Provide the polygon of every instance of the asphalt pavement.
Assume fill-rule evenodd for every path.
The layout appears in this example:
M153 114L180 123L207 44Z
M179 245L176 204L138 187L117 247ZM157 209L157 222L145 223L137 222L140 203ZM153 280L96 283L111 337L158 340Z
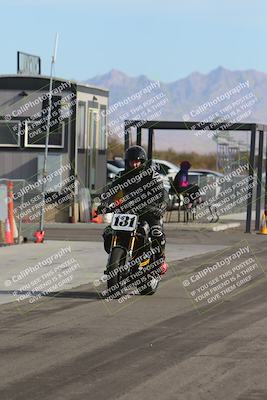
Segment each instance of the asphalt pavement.
M221 232L167 232L168 248L182 246L186 250L177 261L172 257L168 274L164 277L156 294L152 296L130 295L122 301L102 299L100 289L92 282L54 292L31 303L27 299L0 305L1 337L0 347L2 366L1 370L0 400L51 400L86 400L90 399L107 400L157 399L162 400L267 400L267 344L265 331L267 327L266 302L266 236L245 234L240 230ZM235 279L235 290L225 284L230 270L239 272L239 277L231 275L231 279ZM27 245L21 245L21 265L27 260ZM207 252L201 254L196 252L197 246L210 246ZM69 245L67 240L64 245L54 242L54 252ZM75 261L87 242L76 244L82 247L74 254ZM41 251L36 247L35 258L44 259ZM54 260L48 267L59 266L61 259ZM87 264L92 264L95 260L86 253ZM97 246L96 238L90 245ZM215 294L222 296L216 301ZM5 268L4 257L1 268ZM192 255L188 249L195 250Z

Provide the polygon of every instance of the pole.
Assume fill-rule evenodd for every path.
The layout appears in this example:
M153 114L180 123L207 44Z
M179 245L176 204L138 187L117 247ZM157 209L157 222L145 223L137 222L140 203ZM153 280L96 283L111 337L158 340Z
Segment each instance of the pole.
M260 228L260 221L261 205L261 201L262 181L262 175L263 155L263 145L264 133L263 131L259 131L259 148L258 155L257 176L257 181L256 202L256 211L255 226L255 230L259 230Z
M256 131L256 126L255 124L251 130L251 141L250 148L249 169L249 179L248 184L253 183L254 177L254 172L255 152ZM246 229L245 233L251 233L251 228L252 210L252 206L253 188L251 184L249 187L248 185L248 190L247 195L248 193L247 204L247 210L246 225Z
M148 156L149 164L147 165L152 165L152 160L153 146L153 142L154 130L153 128L149 128L148 133Z
M52 98L53 75L53 74L55 62L56 62L56 57L58 42L58 32L56 35L54 49L53 54L51 60L50 79L49 92L49 102L48 109L47 126L46 133L45 150L44 159L43 172L42 195L41 215L40 218L39 230L41 233L44 229L44 225L45 203L45 194L46 184L47 170L48 148L49 143L50 123L51 118Z
M264 206L264 210L266 210L267 208L267 138L266 131L264 131L265 136L266 140L265 138L266 145L264 146L266 146L265 163L265 195Z
M140 146L142 145L142 138L141 127L139 126L137 126L136 137L136 144Z
M130 139L129 132L130 128L126 126L128 125L127 121L125 121L124 134L124 140L125 138L124 147L125 152L130 146Z

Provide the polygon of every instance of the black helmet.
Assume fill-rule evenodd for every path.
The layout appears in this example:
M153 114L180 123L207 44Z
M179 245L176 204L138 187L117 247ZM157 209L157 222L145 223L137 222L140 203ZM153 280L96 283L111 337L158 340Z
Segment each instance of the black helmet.
M128 169L130 168L129 163L132 161L136 160L140 160L142 164L146 162L147 160L147 156L146 152L144 148L138 145L135 145L128 148L125 153L125 159L126 169Z

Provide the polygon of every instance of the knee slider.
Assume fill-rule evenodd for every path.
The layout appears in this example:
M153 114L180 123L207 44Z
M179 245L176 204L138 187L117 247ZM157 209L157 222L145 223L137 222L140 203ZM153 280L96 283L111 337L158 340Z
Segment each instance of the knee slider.
M158 225L155 225L151 227L151 236L155 238L158 238L164 236L164 233L162 229L162 226Z

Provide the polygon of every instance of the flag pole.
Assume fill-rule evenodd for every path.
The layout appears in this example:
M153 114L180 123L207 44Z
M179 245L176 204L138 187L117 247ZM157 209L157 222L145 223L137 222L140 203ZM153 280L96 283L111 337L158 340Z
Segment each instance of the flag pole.
M40 233L43 233L44 233L44 225L45 205L45 197L46 183L47 171L48 149L49 144L50 124L51 118L52 98L52 94L53 78L54 68L56 60L57 51L58 45L58 38L59 36L57 32L55 39L54 49L51 61L50 77L49 92L48 96L49 98L48 113L47 120L46 135L45 148L44 159L42 181L42 201L39 228ZM44 234L43 234L43 238L44 238Z

